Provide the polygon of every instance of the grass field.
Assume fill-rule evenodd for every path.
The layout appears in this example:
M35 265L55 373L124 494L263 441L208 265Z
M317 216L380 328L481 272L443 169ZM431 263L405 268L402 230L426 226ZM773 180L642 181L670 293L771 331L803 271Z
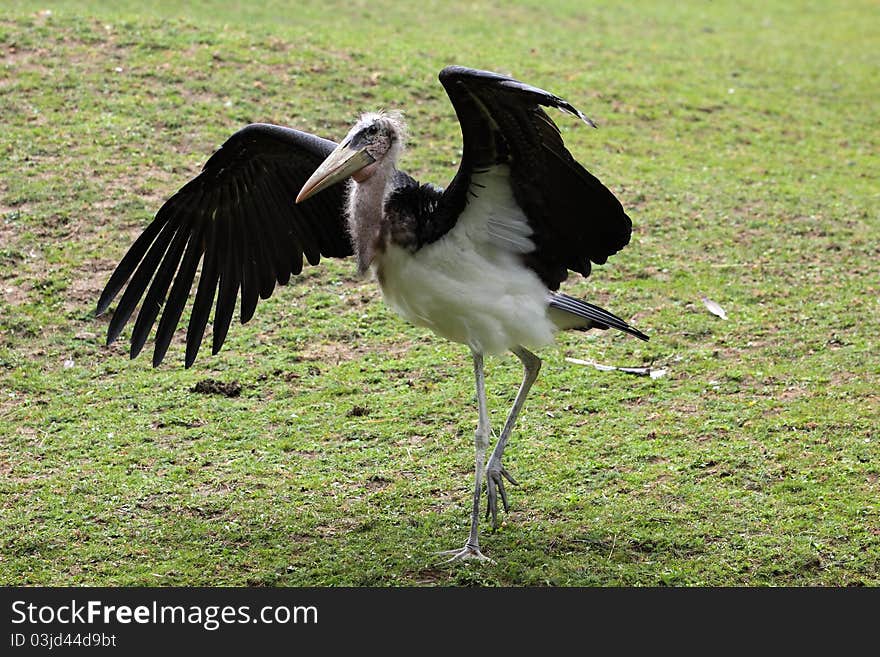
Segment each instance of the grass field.
M0 21L0 585L880 585L880 191L878 165L880 14L875 2L517 2L283 2L255 3L159 2L40 2L10 2ZM460 149L459 126L435 74L450 62L507 72L570 100L600 125L597 131L555 114L571 152L618 194L634 221L633 242L586 280L572 278L563 289L613 310L652 335L646 345L619 333L569 334L541 353L546 362L504 460L521 485L511 490L511 511L494 534L484 523L482 544L496 564L443 566L433 552L461 546L468 530L475 407L468 351L406 324L384 307L373 284L355 279L352 262L323 262L261 304L250 324L233 326L223 351L184 370L180 340L158 370L144 357L129 362L125 341L104 347L107 319L92 316L99 291L135 235L230 133L250 121L273 121L338 139L361 110L403 107L412 138L403 164L414 176L444 185L454 174ZM519 364L513 357L488 360L489 404L498 427L519 383ZM571 364L565 357L668 370L655 380ZM240 385L238 396L195 392L207 380ZM727 310L726 322L705 309L703 296Z

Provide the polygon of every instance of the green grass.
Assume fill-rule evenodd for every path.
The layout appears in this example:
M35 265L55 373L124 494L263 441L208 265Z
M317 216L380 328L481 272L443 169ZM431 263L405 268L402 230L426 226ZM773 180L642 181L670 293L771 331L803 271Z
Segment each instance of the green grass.
M880 367L877 317L880 310L878 147L880 20L874 2L645 2L395 3L390 1L202 4L112 2L7 2L0 30L0 585L880 585ZM450 62L504 71L565 97L597 121L599 131L556 116L571 151L617 193L635 221L632 244L586 280L570 280L564 289L616 311L653 336L647 345L621 334L565 335L542 353L546 363L504 460L521 485L511 490L512 508L499 532L483 525L482 545L496 564L442 567L433 552L460 546L468 529L475 408L467 350L407 325L383 306L372 283L354 280L351 262L324 262L262 304L250 324L233 326L224 350L184 371L179 339L158 370L144 357L129 362L125 345L102 346L108 320L91 316L98 294L115 264L164 199L181 186L228 135L248 121L271 121L338 138L361 110L404 107L412 128L404 166L417 177L443 184L454 174L460 146L457 122L435 74ZM509 358L488 361L489 406L499 427L519 379L518 363ZM669 373L655 380L571 365L568 356L618 365L656 365ZM241 383L238 398L191 392L204 379ZM702 295L721 303L731 318L724 322L703 308Z

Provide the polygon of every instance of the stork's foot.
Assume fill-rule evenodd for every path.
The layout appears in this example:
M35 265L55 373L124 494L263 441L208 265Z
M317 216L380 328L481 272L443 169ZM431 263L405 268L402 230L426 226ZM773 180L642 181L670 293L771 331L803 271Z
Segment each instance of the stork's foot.
M492 559L483 555L478 547L466 544L464 548L456 550L441 551L436 554L441 555L452 555L445 563L450 563L462 561L473 560L483 563L495 563Z
M505 513L508 512L508 503L504 480L506 480L514 485L518 485L517 483L509 473L502 465L501 459L497 459L493 456L489 461L487 468L487 502L486 517L487 519L491 517L494 529L498 527L497 513L497 499L499 492L501 497L502 502Z

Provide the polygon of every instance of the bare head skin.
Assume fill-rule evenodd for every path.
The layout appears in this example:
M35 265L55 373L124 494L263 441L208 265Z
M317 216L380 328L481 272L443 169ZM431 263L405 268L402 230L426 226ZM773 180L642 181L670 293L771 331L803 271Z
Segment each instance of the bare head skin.
M401 154L405 140L406 131L401 112L377 112L364 114L337 147L326 159L305 184L296 199L298 203L326 188L348 177L352 177L359 183L366 181L380 168L388 169L387 163L394 163Z
M406 137L406 127L401 113L397 111L384 111L363 114L342 143L348 142L350 147L358 149L363 148L376 162L356 172L351 176L358 182L363 182L374 173L380 161L389 158L393 161L397 160L402 152Z

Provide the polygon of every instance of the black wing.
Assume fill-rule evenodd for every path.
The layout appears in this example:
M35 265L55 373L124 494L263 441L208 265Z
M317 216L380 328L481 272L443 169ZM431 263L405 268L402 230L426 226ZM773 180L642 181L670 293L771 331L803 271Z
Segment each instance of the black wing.
M569 103L545 91L495 73L451 66L442 70L439 77L454 106L463 134L463 155L459 171L444 194L443 215L456 218L464 208L469 192L480 193L470 189L472 172L501 164L509 165L514 198L524 211L534 232L531 238L537 249L525 256L526 263L535 270L550 289L557 289L570 270L589 276L591 263L602 264L630 241L631 222L616 197L595 177L576 161L565 147L559 129L540 106L553 107L574 115L593 126L591 121Z
M268 298L277 284L283 285L302 270L303 256L314 266L322 256L345 257L353 253L344 218L344 185L338 185L296 206L293 201L305 181L336 146L334 142L288 128L265 124L250 124L233 135L208 160L201 173L170 198L130 248L110 278L98 302L97 315L105 312L116 295L128 284L108 326L108 345L117 338L146 291L131 337L131 358L140 353L164 304L156 333L153 366L162 362L182 313L201 262L201 271L187 329L185 364L188 368L196 358L215 297L213 353L217 353L224 343L240 289L241 293L240 321L245 324L252 316L259 297Z

